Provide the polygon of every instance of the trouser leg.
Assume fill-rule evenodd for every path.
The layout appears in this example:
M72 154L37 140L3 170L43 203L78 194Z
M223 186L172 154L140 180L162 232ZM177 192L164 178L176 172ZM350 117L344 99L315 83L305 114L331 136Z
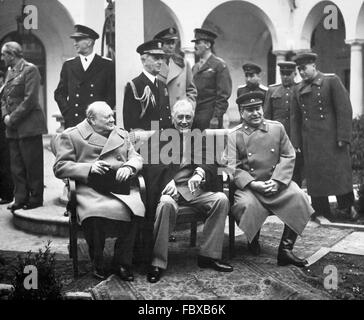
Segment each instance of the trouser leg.
M12 177L14 184L14 193L15 203L21 204L25 204L28 200L28 190L26 176L26 169L24 161L22 155L20 147L20 139L9 139L9 145L11 165L11 171Z
M114 257L113 261L114 267L126 266L129 267L132 265L133 252L138 226L138 217L132 216L130 222L126 222L122 221L118 222L119 224L119 235L115 242L114 251Z
M339 209L343 209L348 208L354 205L354 194L352 190L351 192L347 193L348 194L340 195L336 196L337 200L338 206Z
M312 205L316 215L320 215L325 217L329 217L331 216L331 212L329 202L328 197L311 197Z
M42 136L40 135L38 136L20 139L19 143L22 156L25 167L26 177L29 194L29 204L43 204L44 176L44 164L43 147Z
M1 136L0 139L1 140L0 145L0 198L7 199L5 200L10 200L13 198L14 194L14 187L11 175L10 158L10 154L9 149L8 142L5 138Z
M155 220L154 227L154 243L152 265L163 269L167 269L168 259L168 252L169 234L174 228L176 221L176 217L178 209L178 206L175 200L169 196L163 195L157 207Z

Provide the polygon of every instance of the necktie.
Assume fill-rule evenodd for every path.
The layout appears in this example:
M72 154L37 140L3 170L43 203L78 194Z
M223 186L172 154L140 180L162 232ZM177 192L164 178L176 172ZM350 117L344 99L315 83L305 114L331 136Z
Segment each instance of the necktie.
M87 57L85 57L85 62L87 62Z
M155 87L158 88L157 78L155 78L154 83Z

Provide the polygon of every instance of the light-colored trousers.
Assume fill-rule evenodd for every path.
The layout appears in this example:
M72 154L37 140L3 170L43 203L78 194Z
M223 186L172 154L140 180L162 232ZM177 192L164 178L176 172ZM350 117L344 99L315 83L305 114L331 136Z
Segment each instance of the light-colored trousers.
M200 247L200 255L216 259L220 259L222 255L225 221L230 208L229 200L223 192L205 192L194 199L188 202L183 199L177 202L170 196L166 195L162 195L156 211L156 216L154 226L154 244L152 265L163 269L167 269L168 257L168 251L169 235L174 229L178 212L178 206L182 204L185 206L191 206L206 213L206 218L203 230L202 239Z

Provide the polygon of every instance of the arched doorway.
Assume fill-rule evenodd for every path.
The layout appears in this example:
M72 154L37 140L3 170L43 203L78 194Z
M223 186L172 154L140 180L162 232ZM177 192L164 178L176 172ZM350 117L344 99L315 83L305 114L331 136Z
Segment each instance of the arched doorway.
M324 7L328 5L333 5L333 3L329 1L323 1L312 9L306 20L303 32L305 35L306 39L310 39L310 43L311 49L319 55L317 64L320 71L330 73L336 73L341 79L347 90L350 90L350 46L345 43L346 33L344 18L338 7L338 29L327 29L324 23L327 16L324 12Z
M271 52L273 45L272 39L275 35L273 25L269 18L262 9L255 5L246 1L228 1L216 7L206 18L201 27L214 31L218 36L215 45L216 54L227 62L231 74L233 85L233 89L231 97L229 100L229 106L227 114L230 121L230 125L240 121L240 116L235 102L238 86L245 82L242 67L245 62L250 61L257 63L262 66L262 82L266 85L275 78L275 59L270 52Z
M34 35L30 34L22 39L22 44L24 59L32 63L37 66L40 72L41 78L41 86L39 92L39 101L42 108L45 114L46 119L47 118L46 89L46 54L44 46L42 42ZM17 32L14 31L5 36L0 42L0 49L6 42L13 41L19 41ZM5 71L5 67L2 62L0 68Z

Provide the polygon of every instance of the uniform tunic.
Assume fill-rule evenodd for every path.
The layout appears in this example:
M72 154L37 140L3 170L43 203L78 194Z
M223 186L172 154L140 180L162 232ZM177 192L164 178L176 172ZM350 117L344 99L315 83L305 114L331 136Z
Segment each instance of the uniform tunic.
M228 99L230 98L232 89L232 82L229 70L225 62L221 59L212 54L203 65L199 69L198 64L194 65L193 70L192 69L194 75L193 79L197 89L197 103L193 127L202 130L209 128L211 119L216 116L219 120L219 128L222 128L222 119L228 107Z
M348 93L338 77L333 74L324 74L319 71L317 75L310 84L302 82L298 85L296 92L292 112L292 134L291 138L293 145L303 151L305 174L307 181L308 192L311 196L318 197L333 195L343 195L352 191L352 172L349 146L338 148L337 141L351 142L352 130L352 108Z
M58 105L65 122L65 128L71 127L76 125L85 119L85 112L89 104L96 101L105 101L111 108L115 108L115 72L114 63L108 58L102 57L96 54L92 62L85 72L79 56L68 60L63 64L60 76L60 81L54 93L54 97Z
M295 162L295 152L281 123L265 119L258 129L251 128L245 123L237 127L229 136L228 144L223 157L233 175L236 188L232 212L250 243L270 213L277 215L280 219L298 234L302 233L313 211L306 194L299 188L295 182L291 181ZM253 181L266 181L271 179L278 181L281 187L280 191L275 195L267 197L250 189L249 184Z

